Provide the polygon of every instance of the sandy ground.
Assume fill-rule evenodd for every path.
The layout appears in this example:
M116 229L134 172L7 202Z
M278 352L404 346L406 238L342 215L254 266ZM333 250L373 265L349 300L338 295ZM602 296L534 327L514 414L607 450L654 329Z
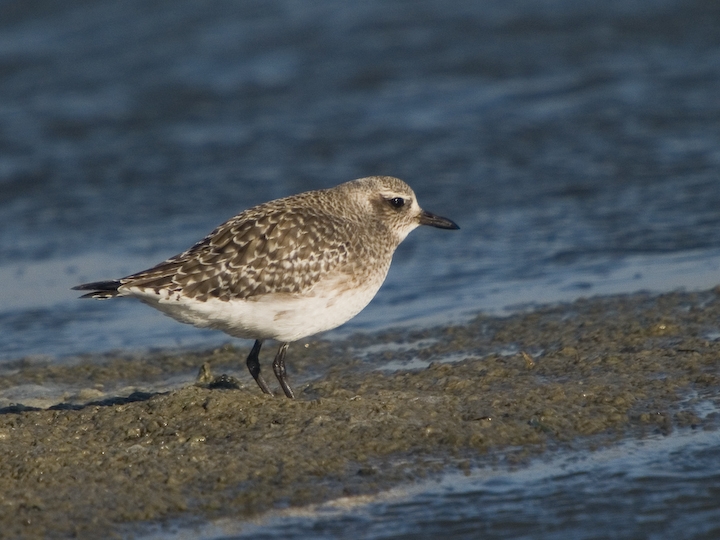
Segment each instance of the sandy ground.
M516 464L535 456L677 429L718 429L720 422L717 412L701 417L696 408L701 404L720 406L720 289L704 292L622 296L584 300L502 318L480 316L464 325L356 336L340 342L310 341L292 345L286 361L298 400L262 395L243 366L247 349L228 346L204 353L173 352L81 358L61 365L20 360L4 368L0 381L0 537L19 538L124 536L148 523L253 516L268 510L325 501L337 497L372 493L448 470L485 466L489 463ZM204 361L214 374L226 373L240 381L239 388L210 388L207 376L195 378ZM269 382L272 352L269 348L260 357ZM27 399L11 400L17 389L29 390ZM385 367L420 366L392 371ZM43 398L40 389L53 389Z

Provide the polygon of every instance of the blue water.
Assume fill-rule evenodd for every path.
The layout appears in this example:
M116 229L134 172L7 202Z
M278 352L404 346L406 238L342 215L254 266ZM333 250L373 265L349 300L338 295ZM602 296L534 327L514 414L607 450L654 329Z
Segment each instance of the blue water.
M396 175L412 184L424 208L454 219L461 231L416 230L399 249L386 284L365 312L336 332L379 329L395 324L446 324L478 311L497 313L523 305L620 292L710 288L720 280L720 4L712 0L585 1L581 0L429 0L340 3L327 0L169 1L113 0L47 2L33 0L0 4L0 362L38 356L60 362L74 354L152 347L217 345L228 337L181 325L135 302L80 302L70 287L81 282L119 277L150 266L188 247L225 219L258 202L373 174Z
M593 452L581 452L509 470L504 466L448 475L439 481L431 481L409 488L393 490L370 498L346 498L315 507L276 513L252 524L225 519L200 527L174 527L169 523L141 537L145 540L174 540L197 538L217 540L326 539L434 539L438 538L500 540L572 539L577 540L692 538L714 540L720 537L720 470L716 467L720 457L718 432L698 432L655 437Z
M0 10L0 332L0 361L41 354L54 358L109 349L222 343L227 337L180 325L138 304L80 302L69 288L79 282L119 277L150 266L181 251L238 211L266 200L371 174L392 174L408 180L425 208L458 221L462 232L417 231L401 246L386 284L370 307L343 331L383 328L394 323L427 319L440 324L462 314L619 291L691 289L715 286L720 265L720 53L719 10L715 2L659 1L631 2L441 1L373 1L341 6L330 1L195 2L181 1L6 3Z

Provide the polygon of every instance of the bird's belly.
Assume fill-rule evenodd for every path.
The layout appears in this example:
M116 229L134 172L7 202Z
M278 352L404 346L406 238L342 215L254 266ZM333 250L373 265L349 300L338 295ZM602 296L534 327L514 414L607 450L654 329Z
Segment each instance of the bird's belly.
M246 299L233 299L226 301L213 298L203 301L175 295L132 294L146 303L179 321L201 327L221 330L235 337L250 339L274 339L284 342L291 342L341 325L359 313L375 295L382 281L357 287L319 289L308 295L272 294Z

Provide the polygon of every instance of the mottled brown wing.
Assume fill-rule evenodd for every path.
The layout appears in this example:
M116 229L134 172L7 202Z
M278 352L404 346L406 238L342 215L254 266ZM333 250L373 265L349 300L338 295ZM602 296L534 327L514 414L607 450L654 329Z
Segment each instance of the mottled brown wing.
M215 229L211 234L188 250L150 269L121 279L123 285L159 291L181 292L186 296L200 300L217 297L222 300L245 299L270 293L302 293L316 283L324 274L345 264L348 256L348 246L337 238L349 238L341 232L348 226L341 219L307 209L261 207L246 211Z

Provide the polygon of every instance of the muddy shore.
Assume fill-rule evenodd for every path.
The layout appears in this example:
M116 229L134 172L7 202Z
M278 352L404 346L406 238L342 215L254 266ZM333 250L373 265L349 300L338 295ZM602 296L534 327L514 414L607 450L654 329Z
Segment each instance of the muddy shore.
M699 415L695 407L701 402L720 405L720 289L696 293L644 294L587 299L501 318L480 316L463 325L355 336L339 342L310 340L292 345L287 357L288 369L298 400L262 395L243 366L247 348L228 346L209 352L163 352L82 358L60 364L21 360L4 366L0 378L0 397L17 388L61 388L55 402L0 399L0 538L119 537L146 523L252 517L271 509L315 503L338 497L372 493L442 472L492 464L513 465L543 453L590 446L677 429L718 429L719 414ZM206 362L214 375L227 374L239 381L239 388L210 388L208 376L197 378L198 368ZM271 348L260 354L264 371L270 382Z

